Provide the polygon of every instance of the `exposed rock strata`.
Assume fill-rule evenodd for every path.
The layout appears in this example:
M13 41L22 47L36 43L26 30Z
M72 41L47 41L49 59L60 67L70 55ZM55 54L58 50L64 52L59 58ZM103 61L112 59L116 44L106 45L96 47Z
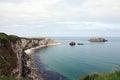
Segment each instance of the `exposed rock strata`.
M8 35L1 33L0 36L1 37L0 40L0 76L14 76L19 78L22 76L20 75L26 74L24 75L31 73L31 70L29 66L28 68L28 62L26 62L30 60L30 56L25 53L24 54L24 50L25 50L39 46L45 45L46 46L50 45L48 43L52 41L54 40L52 40L47 38L35 39L24 38L14 39L15 38L11 39L13 38L10 39Z

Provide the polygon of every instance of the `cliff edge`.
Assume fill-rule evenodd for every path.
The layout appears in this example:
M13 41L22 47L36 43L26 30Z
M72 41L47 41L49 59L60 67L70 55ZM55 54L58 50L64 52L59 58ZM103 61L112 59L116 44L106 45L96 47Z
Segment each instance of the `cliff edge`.
M30 68L26 67L27 64L26 60L29 59L29 55L28 57L27 54L24 53L24 49L25 50L39 46L44 45L46 45L47 46L52 44L53 42L54 44L58 43L48 38L23 38L13 35L8 35L4 33L0 33L0 76L14 77L21 78L22 76L26 76L25 74L29 73L29 69Z

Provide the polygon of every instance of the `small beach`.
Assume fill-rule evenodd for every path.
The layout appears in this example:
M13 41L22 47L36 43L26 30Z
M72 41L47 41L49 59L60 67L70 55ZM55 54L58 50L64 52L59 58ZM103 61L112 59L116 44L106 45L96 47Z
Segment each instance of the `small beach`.
M41 66L41 70L39 71L32 65L34 65L34 61L33 56L36 51L41 49L42 48L48 47L55 46L59 45L61 43L52 43L54 44L43 45L28 49L24 51L28 56L29 54L30 59L28 60L27 61L27 68L28 66L31 70L31 73L27 76L31 76L29 77L32 78L34 80L67 80L67 78L66 78L60 74L56 72L52 71L49 71L45 69L41 61L38 62L41 64L40 68Z

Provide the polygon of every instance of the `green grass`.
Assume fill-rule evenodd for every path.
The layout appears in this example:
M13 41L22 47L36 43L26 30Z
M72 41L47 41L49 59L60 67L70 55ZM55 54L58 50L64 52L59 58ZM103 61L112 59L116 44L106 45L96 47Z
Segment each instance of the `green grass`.
M6 40L15 41L20 39L21 38L15 35L8 35L4 33L0 33L0 40Z
M21 38L15 35L8 35L8 39L12 41L19 40Z
M19 80L17 78L11 77L7 77L3 76L5 77L0 77L0 80Z
M44 40L46 38L39 38L35 37L37 38L31 38L29 39L38 40Z
M106 73L100 74L98 73L87 75L80 79L81 80L120 80L120 70L115 70L117 71L114 71L110 73Z
M19 78L19 79L15 77L12 77L0 76L0 80L27 80L24 78Z
M8 36L4 33L0 33L0 40L7 40L8 38L7 39Z

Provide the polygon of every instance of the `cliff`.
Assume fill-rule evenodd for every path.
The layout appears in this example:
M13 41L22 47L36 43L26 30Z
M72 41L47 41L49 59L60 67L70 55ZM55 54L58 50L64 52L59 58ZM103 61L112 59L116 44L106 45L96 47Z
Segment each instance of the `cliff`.
M27 54L24 53L24 50L39 46L44 45L48 46L51 41L53 41L53 43L57 43L52 40L47 38L34 39L26 38L21 38L17 36L13 35L8 35L4 33L0 33L0 76L5 76L9 77L11 76L20 78L21 76L25 76L23 77L27 76L24 74L29 73L29 69L30 68L26 67L27 63L26 60L29 59L29 55L28 57Z

